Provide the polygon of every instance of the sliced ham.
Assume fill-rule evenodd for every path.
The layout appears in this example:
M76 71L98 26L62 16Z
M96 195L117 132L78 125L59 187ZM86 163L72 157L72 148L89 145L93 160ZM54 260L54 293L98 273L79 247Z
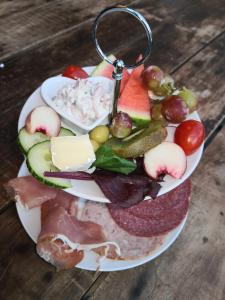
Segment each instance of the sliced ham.
M23 176L25 177L20 177L9 180L9 181L5 186L8 192L16 202L19 202L24 208L29 209L39 206L50 199L55 198L56 195L58 190L54 188L49 187L41 183L31 176Z
M41 215L42 223L48 215L50 213L56 208L60 206L64 208L70 215L75 216L77 213L77 204L78 198L72 195L61 190L57 190L57 194L56 194L55 198L49 200L41 205Z
M48 201L43 204L41 210L41 218L42 222L41 227L41 231L38 238L37 247L37 252L43 259L52 264L59 270L71 268L73 267L82 260L84 254L84 250L90 250L102 246L103 250L110 244L114 244L107 241L100 225L88 220L89 221L78 220L78 207L81 206L77 198L70 195L62 191L60 191L55 198Z
M132 260L144 257L152 253L155 249L161 245L164 239L164 236L152 237L153 238L138 237L130 234L118 226L111 216L107 207L105 204L97 203L91 201L87 201L84 207L80 216L80 219L86 221L91 221L100 225L103 229L104 235L105 233L106 240L113 241L120 249L120 255L116 254L114 245L109 246L107 249L100 247L94 251L101 255L111 259L122 259L120 260L128 259Z
M40 233L38 240L36 249L38 254L45 260L55 266L59 270L68 269L72 268L82 260L84 255L83 251L73 250L66 244L62 240L58 239L54 239L54 235L48 234L42 235L42 237ZM76 206L78 198L71 195L63 191L58 190L55 198L52 199L42 204L41 209L41 213L42 233L43 231L43 224L51 220L51 213L60 208L61 207L66 212L72 216L75 216L77 211ZM57 222L60 220L56 220Z
M50 236L53 238L61 236L65 236L72 244L94 244L103 242L105 239L101 226L90 221L84 222L77 220L76 217L70 215L62 206L58 206L49 213L42 224L41 232L38 239L42 239Z
M84 255L83 251L71 250L69 246L65 244L60 240L54 240L53 241L51 237L47 237L44 239L39 240L36 249L37 249L37 253L46 261L50 263L55 266L57 270L61 270L73 268L76 265L83 259Z

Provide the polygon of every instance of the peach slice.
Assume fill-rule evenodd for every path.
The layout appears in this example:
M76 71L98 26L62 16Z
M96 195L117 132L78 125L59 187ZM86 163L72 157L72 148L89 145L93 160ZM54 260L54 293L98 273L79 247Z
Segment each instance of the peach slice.
M60 130L61 122L59 115L51 108L47 106L40 106L33 109L26 118L25 125L27 131L32 134L36 132L41 132L45 134L50 137L58 135Z
M168 174L177 179L181 178L185 172L187 164L186 156L182 148L176 144L172 142L162 142L162 143L146 152L144 155L144 165L146 173L152 178L157 179L160 174Z

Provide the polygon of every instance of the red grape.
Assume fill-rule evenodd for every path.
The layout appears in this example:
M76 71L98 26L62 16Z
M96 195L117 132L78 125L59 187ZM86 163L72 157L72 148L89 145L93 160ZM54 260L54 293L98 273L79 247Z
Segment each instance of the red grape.
M163 101L162 102L162 107L161 111L166 120L172 123L179 123L183 121L185 119L189 112L189 109L185 102L183 101L181 97L176 95L173 95L168 97Z
M155 66L150 66L144 70L142 74L142 77L144 85L149 89L153 91L157 89L160 85L163 78L164 78L164 74L162 70L159 67Z

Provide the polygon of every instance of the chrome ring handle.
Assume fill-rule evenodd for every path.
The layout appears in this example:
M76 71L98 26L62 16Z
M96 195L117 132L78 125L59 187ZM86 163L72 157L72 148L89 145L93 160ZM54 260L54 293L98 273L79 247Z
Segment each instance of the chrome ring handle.
M151 52L152 44L152 32L150 27L148 23L144 17L138 12L133 9L127 7L121 6L113 6L105 9L98 15L94 22L92 29L92 35L96 48L97 51L101 57L101 58L105 60L112 65L114 65L114 62L112 61L105 55L100 46L97 37L97 31L99 23L102 17L113 12L125 12L130 14L140 21L140 22L143 26L146 32L147 38L147 47L144 54L143 58L139 61L134 64L128 65L124 64L125 69L131 69L135 68L144 63L146 59L147 59Z
M144 63L146 59L147 59L151 52L152 44L152 32L150 27L148 23L144 17L138 12L130 8L123 6L112 6L114 7L109 7L102 11L97 17L94 22L92 29L92 35L97 51L103 60L105 60L109 63L114 66L114 70L112 74L112 78L115 79L114 94L112 114L110 117L111 119L114 118L117 112L117 105L120 93L120 86L123 75L123 68L130 69L135 68ZM112 12L125 12L130 14L140 21L144 28L146 32L147 38L147 47L144 56L139 60L135 64L127 65L121 59L117 59L114 61L112 61L105 55L100 46L97 37L97 31L99 23L102 17Z

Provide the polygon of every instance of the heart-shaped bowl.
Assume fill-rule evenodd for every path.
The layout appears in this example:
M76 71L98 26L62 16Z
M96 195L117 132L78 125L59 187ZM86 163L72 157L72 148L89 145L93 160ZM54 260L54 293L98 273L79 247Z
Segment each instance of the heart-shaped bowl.
M108 116L111 111L104 114L90 125L85 124L80 122L75 116L70 115L58 107L55 103L54 98L63 87L74 84L75 80L60 75L49 78L42 83L41 88L41 95L44 101L58 113L62 117L63 121L69 125L69 126L79 130L80 128L82 133L88 132L97 126L101 124L106 124L108 121ZM113 100L113 88L114 84L113 81L105 77L97 76L95 77L91 77L84 79L92 82L96 84L100 83L105 90L105 92L112 95L112 102Z

